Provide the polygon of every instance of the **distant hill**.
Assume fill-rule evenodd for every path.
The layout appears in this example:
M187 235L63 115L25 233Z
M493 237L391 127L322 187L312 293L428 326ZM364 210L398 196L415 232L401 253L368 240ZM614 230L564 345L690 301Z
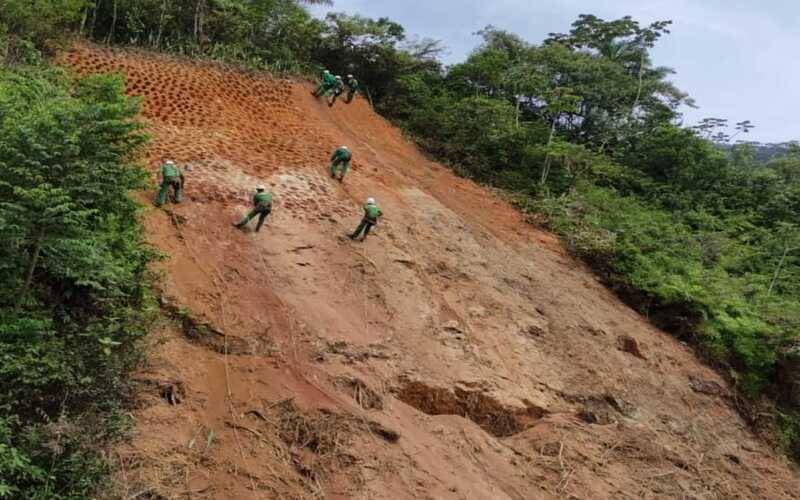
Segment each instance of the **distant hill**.
M790 146L798 143L798 141L794 141L779 143L771 143L749 142L742 141L738 144L748 144L752 146L754 150L754 159L759 163L765 163L777 156L779 156L787 152ZM719 144L720 148L725 151L729 151L734 145L730 144Z

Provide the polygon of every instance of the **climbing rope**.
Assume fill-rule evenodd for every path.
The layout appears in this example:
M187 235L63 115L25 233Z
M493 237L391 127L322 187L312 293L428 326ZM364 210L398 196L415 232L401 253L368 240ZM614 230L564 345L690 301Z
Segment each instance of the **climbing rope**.
M212 277L203 271L206 275L210 277L215 289L216 294L219 299L220 318L223 336L223 360L225 375L227 406L232 419L237 424L238 417L233 407L232 392L230 378L228 338L228 333L225 304L225 296L222 292L219 283L223 282L221 273L215 263L210 263L216 276ZM176 225L180 241L182 241L197 266L201 268L199 258L191 245L187 245L180 226ZM236 427L232 427L233 432L238 451L243 460L247 460L246 459L240 437ZM213 246L203 232L197 233L206 244ZM250 474L248 474L252 490L257 491L255 483ZM234 463L234 471L238 475L238 468Z

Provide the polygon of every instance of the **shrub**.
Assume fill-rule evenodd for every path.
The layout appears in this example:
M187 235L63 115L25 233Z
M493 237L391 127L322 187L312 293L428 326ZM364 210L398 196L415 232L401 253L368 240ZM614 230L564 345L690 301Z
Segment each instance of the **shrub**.
M0 275L0 384L5 389L0 396L0 498L86 498L107 472L97 450L126 392L127 374L140 358L138 341L146 332L150 306L145 269L153 254L144 244L137 218L138 206L128 196L128 191L142 187L145 173L134 160L145 139L136 120L137 104L124 96L121 77L99 76L73 81L59 71L38 68L0 71Z

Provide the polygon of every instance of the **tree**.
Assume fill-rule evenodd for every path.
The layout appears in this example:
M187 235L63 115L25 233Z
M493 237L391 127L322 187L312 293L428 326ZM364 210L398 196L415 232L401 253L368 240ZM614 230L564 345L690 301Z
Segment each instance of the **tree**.
M6 290L19 300L27 298L39 263L58 253L60 260L64 258L65 242L80 242L86 238L86 232L103 220L107 213L132 210L126 201L127 190L139 185L141 176L128 160L129 156L141 143L143 137L136 133L138 126L133 120L137 106L123 97L121 80L97 77L86 79L67 91L58 81L62 78L54 72L31 81L22 80L8 73L0 84L0 167L0 217L7 229L0 238L10 247L22 252L17 256L16 279L12 267L5 270L13 274L5 278L20 285ZM80 261L87 255L83 250L73 247L71 257ZM79 267L71 271L80 276Z
M395 93L404 91L399 82L405 77L416 74L438 74L441 70L441 65L434 57L442 50L440 43L434 40L407 40L404 28L397 23L387 18L374 19L337 13L331 13L326 16L324 29L314 54L315 59L331 70L342 75L349 73L355 74L367 95L382 111L393 112L380 103L387 98L397 102Z
M629 100L624 113L614 112L609 116L615 127L623 127L619 122L624 116L631 133L635 135L634 126L637 121L648 122L647 115L661 115L660 124L674 117L676 108L682 104L693 104L689 98L664 79L673 71L665 67L653 67L648 53L663 35L670 33L668 28L673 22L668 20L657 21L643 27L629 16L611 21L606 21L596 16L581 14L573 24L569 34L551 33L549 38L545 40L545 45L563 45L571 49L584 51L620 65L628 76L635 78L635 91L625 98ZM611 138L607 137L603 145Z
M550 132L546 145L547 149L546 156L540 180L540 185L544 185L549 175L553 151L550 150L555 134L556 128L556 124L560 121L564 114L573 113L582 97L573 94L571 89L563 87L556 87L551 90L546 91L543 96L544 104L543 110L551 125ZM557 149L557 154L564 155L564 145L560 143Z
M137 341L146 333L146 270L153 253L146 249L137 219L138 205L128 197L129 190L141 188L146 174L135 161L144 137L137 119L138 103L125 96L122 77L96 76L74 82L61 71L41 67L0 69L0 360L0 373L0 477L0 497L31 498L89 498L101 477L102 465L95 452L108 430L103 424L110 408L118 407L127 375L138 359ZM79 431L58 436L59 451L45 445L53 439L47 424L63 420Z
M88 0L0 0L0 25L4 25L8 32L30 41L35 45L41 48L53 48L47 46L47 42L62 35L64 31L74 26L80 19L82 11L88 4Z

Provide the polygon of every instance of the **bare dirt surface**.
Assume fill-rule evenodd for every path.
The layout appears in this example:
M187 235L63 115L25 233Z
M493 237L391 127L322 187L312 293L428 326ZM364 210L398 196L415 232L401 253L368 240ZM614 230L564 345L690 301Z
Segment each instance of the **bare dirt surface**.
M63 55L62 62L82 73L117 71L126 73L128 94L143 97L143 118L154 138L145 158L154 175L163 156L190 165L185 202L145 214L149 238L168 258L161 264L163 309L174 318L152 335L156 343L149 365L138 375L144 388L134 414L137 424L134 439L114 452L119 469L115 494L130 498L261 499L265 498L464 499L594 498L796 498L800 477L784 459L752 435L730 403L726 382L696 359L690 349L654 327L608 292L584 266L567 256L553 236L524 223L520 215L493 194L425 158L402 134L373 112L363 98L331 108L311 96L309 84L125 51L78 47ZM276 206L261 234L230 227L248 209L252 188L261 181L273 187ZM365 244L342 237L359 222L362 201L374 195L386 215ZM327 177L330 151L345 143L354 153L354 166L342 185Z

